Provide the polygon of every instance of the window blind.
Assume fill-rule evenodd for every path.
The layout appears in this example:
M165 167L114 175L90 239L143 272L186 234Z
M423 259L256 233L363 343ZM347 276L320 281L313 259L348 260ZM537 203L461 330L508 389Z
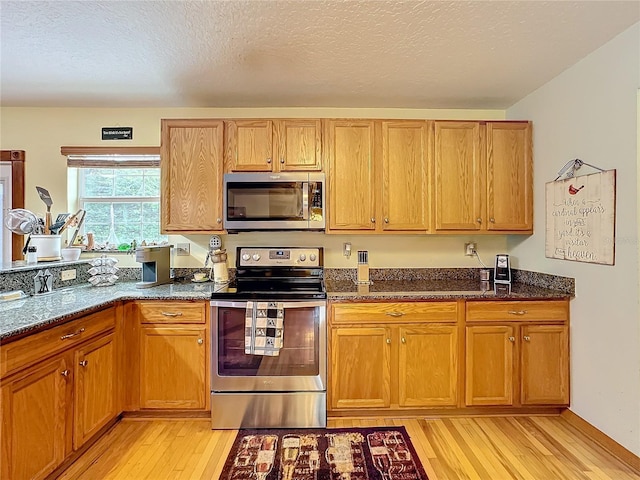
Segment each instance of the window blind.
M67 156L67 166L78 168L151 168L160 166L160 147L61 147L61 154Z

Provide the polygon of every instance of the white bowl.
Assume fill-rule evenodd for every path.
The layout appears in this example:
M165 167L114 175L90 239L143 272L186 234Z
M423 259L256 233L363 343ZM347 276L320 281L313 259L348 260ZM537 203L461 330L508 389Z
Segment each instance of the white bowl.
M81 252L81 248L77 247L70 247L66 248L62 248L61 251L62 259L66 261L77 261L80 257Z

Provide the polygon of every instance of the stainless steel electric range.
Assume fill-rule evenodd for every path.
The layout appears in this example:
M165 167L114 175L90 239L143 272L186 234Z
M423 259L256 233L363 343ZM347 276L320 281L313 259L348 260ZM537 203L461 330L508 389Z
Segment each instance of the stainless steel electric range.
M326 292L324 284L323 248L272 248L237 247L235 280L226 288L212 294L211 305L211 405L212 429L294 427L326 427L327 328L326 321Z

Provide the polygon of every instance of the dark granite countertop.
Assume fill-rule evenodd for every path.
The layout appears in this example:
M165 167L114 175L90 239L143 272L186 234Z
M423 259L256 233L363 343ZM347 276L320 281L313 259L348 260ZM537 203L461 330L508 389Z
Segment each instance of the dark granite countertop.
M27 332L63 322L75 316L106 307L117 301L141 299L174 300L208 300L215 288L221 288L212 282L198 283L186 282L168 284L150 288L140 289L135 286L136 281L128 281L105 287L95 287L88 285L83 285L59 289L50 294L29 297L0 303L0 341L5 342L13 337L20 336ZM401 280L376 280L367 287L357 286L353 280L340 280L328 279L326 283L329 301L378 300L404 300L455 299L459 298L472 299L490 299L495 298L518 299L546 299L571 297L566 292L520 283L513 283L510 292L495 292L492 284L483 287L479 281L469 280L441 280L423 279Z
M496 290L493 283L461 279L449 280L412 279L410 280L374 280L371 285L358 285L352 280L327 280L326 285L329 300L335 301L342 300L402 300L457 299L461 298L470 299L493 299L497 298L506 299L542 299L565 298L571 297L566 292L520 283L515 283L510 286L499 286Z
M107 306L119 300L140 299L193 300L209 300L216 285L212 282L196 283L172 283L149 288L140 289L135 286L136 282L119 282L112 286L102 287L94 287L90 285L84 285L65 288L57 290L49 294L8 301L0 303L0 341L6 341L11 337L19 335L31 330L40 329L45 326L63 322L76 315L93 311Z

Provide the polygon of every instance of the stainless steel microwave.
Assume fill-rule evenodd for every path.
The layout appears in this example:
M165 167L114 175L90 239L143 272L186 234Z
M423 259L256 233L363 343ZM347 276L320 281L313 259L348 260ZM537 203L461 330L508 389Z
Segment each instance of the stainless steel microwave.
M325 177L324 173L229 173L224 175L223 190L224 228L229 232L260 230L324 230L326 222Z

